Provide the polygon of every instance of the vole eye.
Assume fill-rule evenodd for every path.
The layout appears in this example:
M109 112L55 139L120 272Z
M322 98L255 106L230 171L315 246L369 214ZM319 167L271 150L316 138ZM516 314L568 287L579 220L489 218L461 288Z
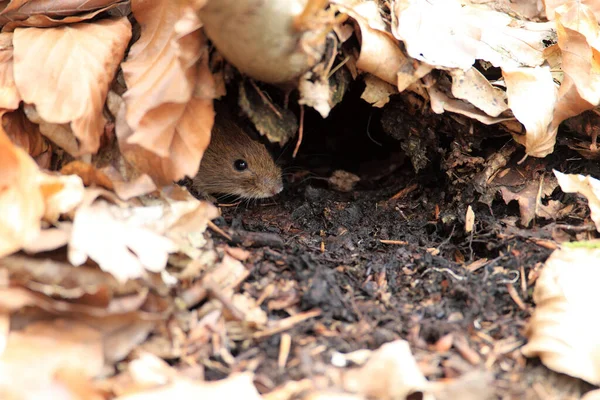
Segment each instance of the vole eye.
M248 167L248 165L246 161L241 159L237 159L239 160L234 161L234 166L237 171L243 171L247 169Z

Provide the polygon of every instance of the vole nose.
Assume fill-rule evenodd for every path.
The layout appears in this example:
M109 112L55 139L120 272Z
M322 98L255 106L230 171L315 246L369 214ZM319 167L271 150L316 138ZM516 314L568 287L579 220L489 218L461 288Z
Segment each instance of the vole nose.
M273 186L272 193L273 196L279 193L283 190L283 184L280 182L278 182Z

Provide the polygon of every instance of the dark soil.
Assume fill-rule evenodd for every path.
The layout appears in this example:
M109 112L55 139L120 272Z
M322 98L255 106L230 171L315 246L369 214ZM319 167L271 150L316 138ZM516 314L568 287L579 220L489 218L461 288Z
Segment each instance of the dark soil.
M518 350L526 341L526 327L533 303L533 284L540 268L555 246L557 237L581 235L573 225L581 227L585 216L570 216L564 221L534 220L530 227L519 226L517 202L505 204L494 188L483 188L474 184L488 157L511 143L511 138L497 127L477 125L457 117L424 111L407 96L393 100L384 110L375 110L358 100L348 100L324 122L313 115L307 115L306 133L299 157L291 165L287 190L274 200L224 209L218 225L231 231L272 233L281 238L284 246L256 247L247 264L253 273L242 288L257 298L269 284L279 288L269 299L288 304L270 307L268 300L262 304L272 320L303 310L322 309L322 316L299 323L289 332L293 338L288 366L282 371L277 366L280 334L253 344L238 344L239 357L257 344L264 359L257 371L257 385L265 392L288 380L296 380L320 373L334 351L346 352L363 348L373 349L398 338L408 340L422 370L430 381L457 377L474 370L489 372L495 381L489 392L500 398L541 398L544 393L563 398L582 393L586 388L576 380L554 374L534 360L526 360ZM564 171L585 165L585 161L559 145L554 155L542 160L525 160L549 177L553 167ZM338 168L362 177L351 192L339 192L330 187L325 179ZM475 212L474 232L465 233L465 216L469 204ZM508 157L515 163L523 157L522 149L516 149ZM451 333L454 345L448 350L442 346ZM566 202L576 200L559 194L552 195ZM519 305L510 293L512 289L523 302ZM405 189L405 194L394 200L393 195ZM568 164L573 156L579 162ZM478 201L487 196L486 204Z

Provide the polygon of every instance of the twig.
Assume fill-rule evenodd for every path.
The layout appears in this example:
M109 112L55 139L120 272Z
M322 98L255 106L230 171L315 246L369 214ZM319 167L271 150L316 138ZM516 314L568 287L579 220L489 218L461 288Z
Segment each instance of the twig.
M280 236L273 233L263 232L255 232L239 231L235 231L232 236L231 242L235 244L239 244L245 247L265 247L284 248L284 241Z
M226 239L230 241L232 241L232 237L224 231L211 221L208 221L208 227L225 238Z
M251 84L255 89L265 104L281 119L283 118L282 115L275 107L271 102L264 94L252 79L249 80Z
M291 336L287 333L281 334L280 346L280 350L278 360L278 366L281 371L285 368L290 351L291 345Z
M395 200L397 200L405 196L416 189L419 186L416 184L414 184L404 188L391 197L388 201Z
M295 325L308 319L316 317L321 315L322 311L319 309L303 312L281 320L277 321L276 325L263 331L257 332L253 335L253 338L258 339L271 336L278 333L282 332L291 328Z
M293 158L295 158L298 152L303 139L303 135L304 115L304 106L300 104L300 119L299 123L298 140L295 147L293 154Z
M379 241L384 244L401 245L408 245L408 243L407 241L395 240L383 240L383 239Z

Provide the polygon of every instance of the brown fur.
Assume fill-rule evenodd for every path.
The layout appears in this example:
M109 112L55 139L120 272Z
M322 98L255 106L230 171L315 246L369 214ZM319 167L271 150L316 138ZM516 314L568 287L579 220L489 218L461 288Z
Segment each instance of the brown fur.
M221 194L236 195L243 198L251 199L271 197L282 190L281 170L275 163L266 148L260 143L250 138L227 114L217 113L210 143L201 161L199 171L193 181L194 188L205 194ZM243 171L235 170L234 164L237 159L245 160L249 168Z

